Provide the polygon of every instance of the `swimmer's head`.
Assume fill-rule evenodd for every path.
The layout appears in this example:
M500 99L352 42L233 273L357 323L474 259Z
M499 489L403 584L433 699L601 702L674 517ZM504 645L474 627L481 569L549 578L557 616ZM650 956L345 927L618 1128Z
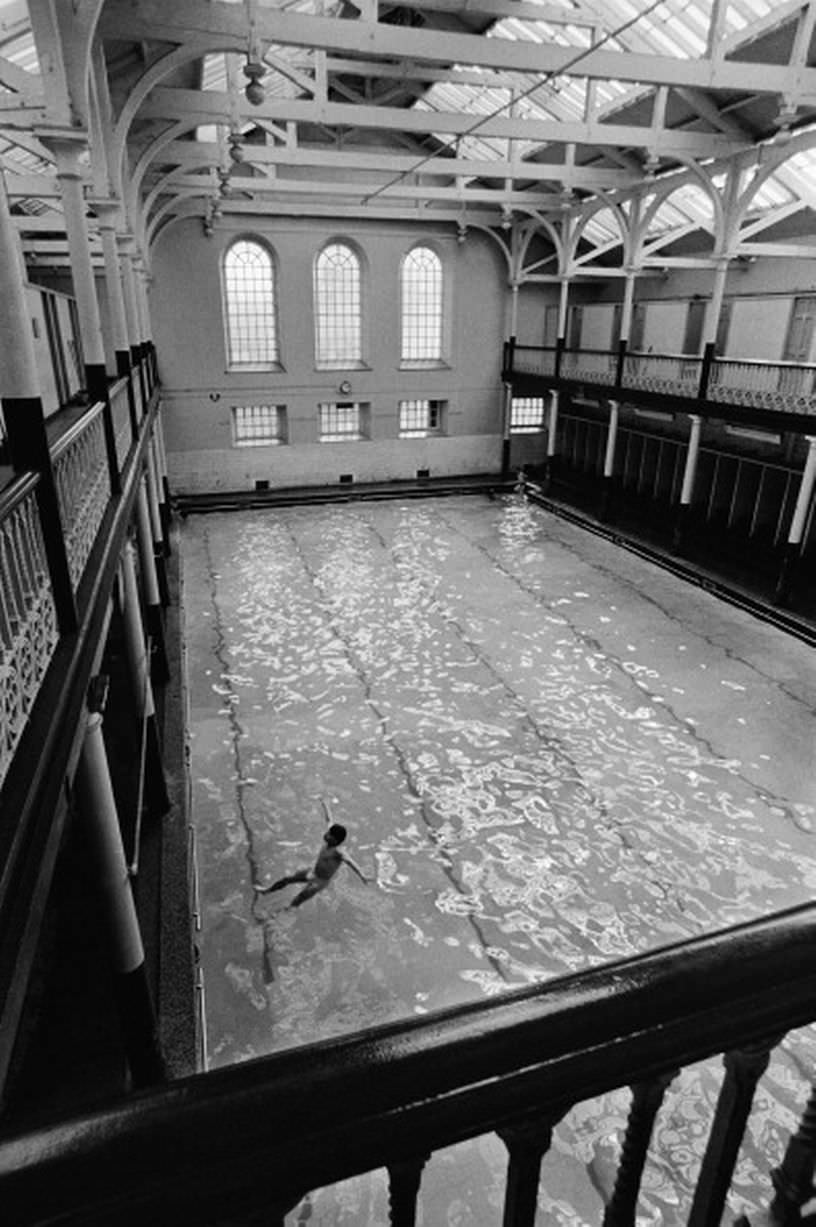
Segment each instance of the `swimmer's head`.
M346 828L340 824L334 823L329 826L325 835L325 841L331 846L337 846L345 840L347 833Z

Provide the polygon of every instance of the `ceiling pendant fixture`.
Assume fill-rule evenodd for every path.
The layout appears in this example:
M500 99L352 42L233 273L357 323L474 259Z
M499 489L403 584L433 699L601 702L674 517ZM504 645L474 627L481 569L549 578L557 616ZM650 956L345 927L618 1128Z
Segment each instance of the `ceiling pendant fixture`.
M245 0L249 27L248 36L247 62L243 65L243 74L249 79L245 88L245 97L250 104L257 106L265 100L265 91L262 80L266 73L267 69L263 61L262 49L257 36L255 7L257 0Z

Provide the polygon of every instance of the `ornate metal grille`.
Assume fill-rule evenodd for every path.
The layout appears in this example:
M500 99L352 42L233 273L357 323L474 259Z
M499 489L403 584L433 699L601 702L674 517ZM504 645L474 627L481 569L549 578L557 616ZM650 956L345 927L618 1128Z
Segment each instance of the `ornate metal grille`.
M58 640L56 615L46 563L34 490L33 489L5 513L0 523L0 786L3 781Z
M110 498L110 483L105 444L101 409L74 438L54 458L54 475L67 550L69 570L74 588L78 585Z

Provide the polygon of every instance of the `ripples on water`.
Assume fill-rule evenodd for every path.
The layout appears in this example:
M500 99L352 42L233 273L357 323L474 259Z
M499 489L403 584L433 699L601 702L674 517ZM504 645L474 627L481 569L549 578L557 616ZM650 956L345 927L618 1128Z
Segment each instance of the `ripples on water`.
M691 632L657 610L650 615L661 640L643 651L627 637L634 592L598 573L580 555L580 536L515 495L500 502L387 503L189 520L187 552L209 581L188 583L188 633L196 640L193 691L195 806L205 869L204 953L212 1062L217 1064L552 978L810 899L816 880L816 863L802 837L814 814L808 798L780 796L762 777L757 742L767 742L767 761L779 753L772 728L751 731L751 765L721 750L722 699L697 703L693 679L679 666ZM705 1139L686 1126L701 1111L706 1120L718 1077L704 1067L683 1072L668 1096L656 1147L672 1161L650 1165L646 1187L652 1222L667 1221L680 1170L691 1180ZM249 885L313 860L323 831L319 796L332 797L336 818L350 827L349 850L378 884L367 890L344 869L328 891L296 912L276 912L277 894L252 904ZM608 1180L625 1115L625 1092L573 1111L558 1135ZM734 696L755 679L726 653L707 647L710 667ZM759 1101L760 1149L799 1088ZM737 1184L756 1180L753 1158L738 1168ZM785 1082L779 1057L767 1081ZM807 1031L795 1040L813 1056ZM553 1221L572 1221L567 1207Z

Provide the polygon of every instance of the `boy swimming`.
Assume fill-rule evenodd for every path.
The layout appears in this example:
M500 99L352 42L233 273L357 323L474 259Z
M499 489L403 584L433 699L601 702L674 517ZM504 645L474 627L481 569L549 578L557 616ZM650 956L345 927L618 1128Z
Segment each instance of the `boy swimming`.
M305 883L304 887L287 906L292 908L297 907L326 888L342 864L346 864L367 884L368 879L349 854L340 849L340 845L345 841L347 834L346 828L341 824L334 822L328 803L321 798L328 825L324 837L324 841L311 868L304 868L285 876L266 886L255 885L254 889L257 894L263 894L279 890L288 885L296 883Z

